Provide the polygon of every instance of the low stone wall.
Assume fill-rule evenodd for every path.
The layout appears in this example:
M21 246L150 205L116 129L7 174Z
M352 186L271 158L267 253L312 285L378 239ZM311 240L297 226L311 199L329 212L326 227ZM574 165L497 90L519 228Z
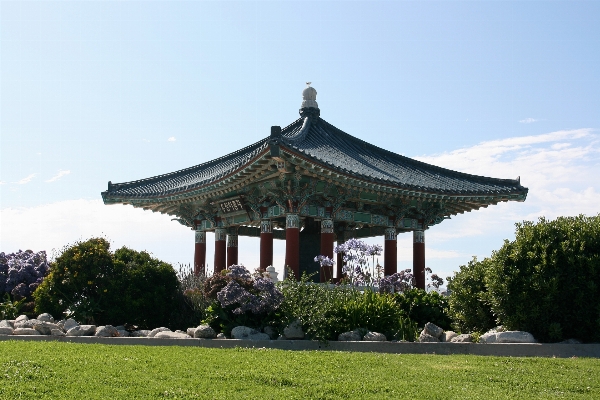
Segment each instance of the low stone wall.
M211 348L233 348L237 347L252 348L265 348L301 351L312 351L316 350L329 351L362 352L371 352L395 354L425 354L448 355L456 354L490 356L529 357L553 357L560 358L583 357L600 358L600 344L573 344L505 343L486 344L474 343L428 343L406 342L344 342L332 341L325 344L316 341L302 340L250 340L228 339L196 339L192 338L180 339L133 337L124 337L64 336L60 337L44 336L28 336L12 335L10 336L0 336L0 341L50 341L76 343L91 343L117 345L176 346L187 346Z

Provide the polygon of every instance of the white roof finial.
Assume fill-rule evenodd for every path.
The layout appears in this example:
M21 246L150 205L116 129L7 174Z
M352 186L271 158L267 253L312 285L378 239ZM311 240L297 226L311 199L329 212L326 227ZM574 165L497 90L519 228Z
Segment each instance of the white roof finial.
M316 101L316 98L317 92L314 88L310 86L311 82L306 82L307 86L302 92L303 100L301 107L302 108L317 108L318 110L318 105Z

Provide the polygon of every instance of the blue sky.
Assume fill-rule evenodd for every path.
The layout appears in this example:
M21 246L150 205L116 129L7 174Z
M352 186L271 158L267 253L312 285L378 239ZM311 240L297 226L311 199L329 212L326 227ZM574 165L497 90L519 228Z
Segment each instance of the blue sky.
M0 251L10 252L22 249L53 251L73 241L103 234L117 247L127 245L175 264L193 261L193 233L167 217L125 206L103 206L99 196L109 182L125 182L170 172L217 158L269 135L271 125L285 126L297 118L305 81L312 81L323 118L348 133L389 150L447 168L501 178L520 178L530 190L527 202L503 204L456 217L426 232L427 264L444 277L474 256L485 257L514 235L514 222L600 212L600 2L453 2L332 2L16 1L1 1L0 6ZM240 260L250 267L257 263L258 241L241 241ZM400 268L411 267L411 237L399 237ZM276 267L283 267L283 244L276 246Z

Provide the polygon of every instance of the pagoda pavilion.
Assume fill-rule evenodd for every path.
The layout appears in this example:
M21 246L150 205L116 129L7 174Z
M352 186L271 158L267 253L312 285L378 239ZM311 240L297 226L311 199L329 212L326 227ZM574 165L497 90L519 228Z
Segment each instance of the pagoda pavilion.
M321 282L333 279L333 267L320 268L314 257L318 255L333 257L334 242L340 244L351 238L381 237L384 243L384 276L397 273L397 234L413 232L413 270L417 287L425 288L425 230L455 215L507 201L524 201L528 191L517 179L499 179L462 173L420 162L383 149L345 133L321 118L314 88L308 86L303 92L300 118L285 127L273 126L268 137L223 157L175 172L130 182L114 184L108 181L108 189L101 194L105 204L126 204L174 216L177 221L195 231L194 269L196 273L204 272L206 264L206 232L215 232L214 272L218 273L230 265L238 264L238 236L260 237L260 268L264 270L273 263L273 240L285 240L285 264L298 278L303 271L316 273ZM342 276L342 258L338 253L336 276Z

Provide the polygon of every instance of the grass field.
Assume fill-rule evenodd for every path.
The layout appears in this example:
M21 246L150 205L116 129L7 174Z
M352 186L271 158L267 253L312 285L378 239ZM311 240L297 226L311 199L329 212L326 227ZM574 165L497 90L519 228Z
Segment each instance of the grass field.
M259 349L212 349L189 347L158 347L37 342L3 341L0 345L0 399L43 399L150 399L163 398L176 399L388 399L410 398L433 399L545 399L549 398L586 399L600 398L600 359L581 359L517 358L469 356L403 355L364 353L287 351Z

